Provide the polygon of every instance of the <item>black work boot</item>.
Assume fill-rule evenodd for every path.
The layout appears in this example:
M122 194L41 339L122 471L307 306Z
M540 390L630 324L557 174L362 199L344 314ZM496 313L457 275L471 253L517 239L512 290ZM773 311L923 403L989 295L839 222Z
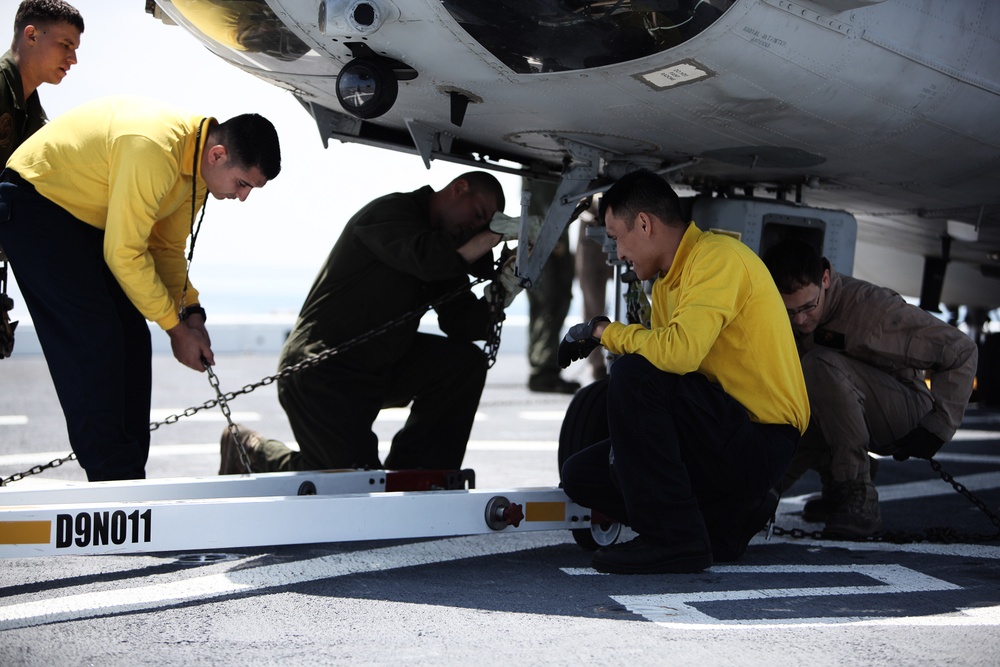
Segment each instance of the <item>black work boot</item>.
M824 488L822 493L811 496L804 504L801 515L803 520L810 523L826 523L837 508L837 504L835 498Z
M807 522L814 523L825 523L836 510L838 505L837 498L833 488L833 481L832 476L829 472L819 471L822 489L820 494L814 494L805 501L802 511L802 519Z
M709 533L712 550L713 560L717 562L730 562L739 559L745 552L749 543L755 535L765 528L773 516L779 503L778 494L772 490L765 494L762 498L728 510L724 517L714 517L709 527Z
M822 489L821 493L812 495L805 501L802 511L802 520L811 523L826 523L832 514L837 510L838 502L836 495L829 486L833 483L832 477L828 472L820 471ZM879 466L879 460L870 456L870 471L869 475L872 482L875 480Z
M845 482L834 482L831 489L836 498L837 508L830 514L823 531L823 538L842 539L863 539L871 536L881 530L882 526L877 492L873 483L867 476Z
M260 467L260 451L262 438L259 433L238 425L237 424L238 438L234 438L228 427L223 430L220 440L220 475L242 474L259 471ZM252 470L246 469L248 462Z
M599 548L592 557L592 566L600 572L622 574L689 573L698 573L711 566L713 562L711 550L707 539L698 539L677 543L662 543L640 535L631 541Z

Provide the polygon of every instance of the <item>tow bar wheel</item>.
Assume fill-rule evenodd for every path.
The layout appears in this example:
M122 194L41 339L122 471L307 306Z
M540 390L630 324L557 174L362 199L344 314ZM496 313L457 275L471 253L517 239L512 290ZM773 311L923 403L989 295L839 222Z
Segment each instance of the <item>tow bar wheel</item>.
M592 523L591 529L575 529L571 531L573 537L577 544L584 549L593 551L599 548L612 545L617 541L621 534L622 526L620 522L609 522L607 523Z

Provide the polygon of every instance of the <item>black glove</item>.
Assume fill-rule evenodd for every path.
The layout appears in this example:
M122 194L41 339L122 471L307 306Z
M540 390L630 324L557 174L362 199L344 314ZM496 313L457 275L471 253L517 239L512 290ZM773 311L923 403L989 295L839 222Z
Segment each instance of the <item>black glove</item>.
M892 455L895 460L903 461L913 457L929 460L937 453L945 442L922 426L918 426L895 442L898 451Z
M611 322L608 317L602 315L595 317L587 323L577 324L570 328L560 344L558 350L558 363L561 368L567 368L571 362L587 357L594 349L600 345L600 340L593 335L594 326L601 322Z

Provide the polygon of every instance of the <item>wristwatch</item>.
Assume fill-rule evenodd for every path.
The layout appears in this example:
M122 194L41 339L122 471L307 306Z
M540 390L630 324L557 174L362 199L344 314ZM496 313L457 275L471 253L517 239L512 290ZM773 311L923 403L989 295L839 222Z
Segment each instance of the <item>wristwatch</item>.
M186 306L179 315L179 319L182 321L187 319L191 314L200 314L203 318L207 320L207 317L205 309L199 305L195 304L196 305Z

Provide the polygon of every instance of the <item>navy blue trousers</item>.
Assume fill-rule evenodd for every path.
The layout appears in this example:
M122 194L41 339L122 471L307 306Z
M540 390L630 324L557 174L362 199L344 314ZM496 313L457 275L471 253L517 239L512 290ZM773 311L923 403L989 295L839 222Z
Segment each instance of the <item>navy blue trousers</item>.
M0 239L32 319L65 417L70 444L90 481L144 478L150 440L149 425L151 382L151 341L146 321L125 294L105 262L103 254L104 232L73 217L69 212L36 193L31 185L5 171L0 182Z
M663 372L638 355L624 355L611 365L608 392L608 414L610 438L580 451L566 460L562 472L562 486L572 500L631 526L637 533L667 543L709 537L714 545L731 541L732 536L746 529L737 522L760 503L788 466L800 434L790 425L764 425L752 422L743 406L700 373L680 375Z

